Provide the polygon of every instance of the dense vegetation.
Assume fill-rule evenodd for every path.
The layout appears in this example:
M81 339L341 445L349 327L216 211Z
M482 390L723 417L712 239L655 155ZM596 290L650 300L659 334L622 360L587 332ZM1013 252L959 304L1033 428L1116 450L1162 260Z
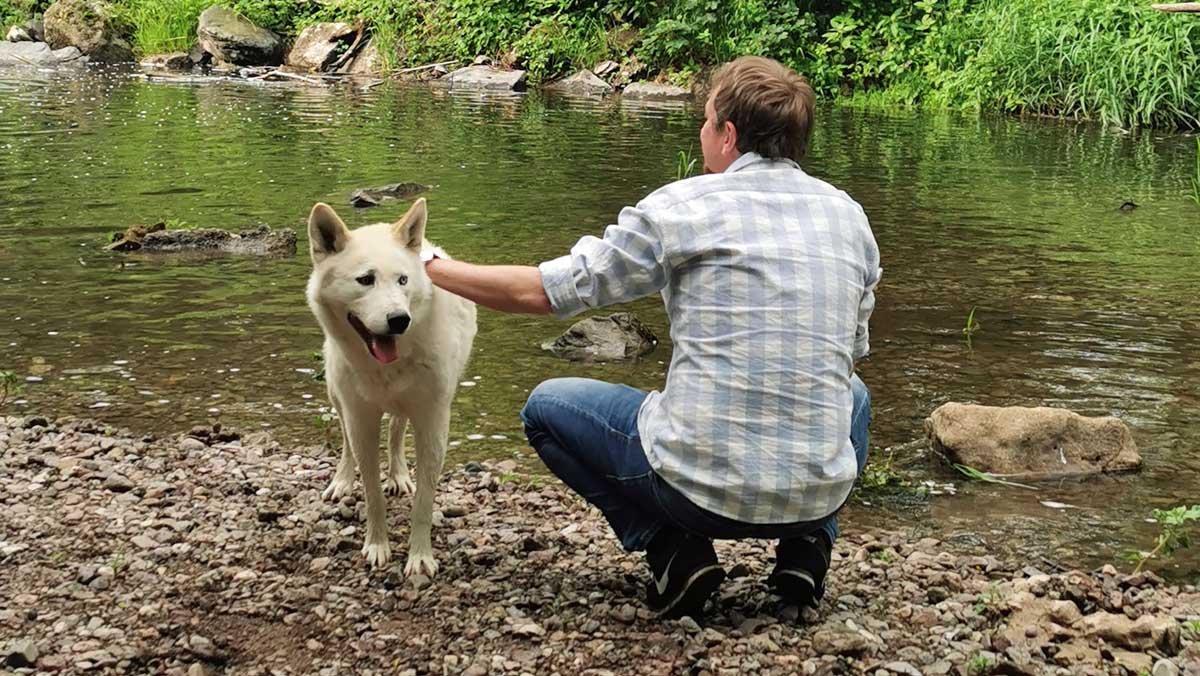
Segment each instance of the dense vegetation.
M1200 122L1200 17L1158 13L1138 0L916 0L324 0L227 0L227 4L261 25L292 34L313 21L359 18L373 25L392 67L486 54L527 69L536 81L611 58L636 75L686 82L715 64L743 54L766 54L787 62L806 75L820 93L869 104L916 104L1088 118L1125 126L1198 127ZM142 52L154 52L187 46L194 32L195 18L212 0L117 0ZM46 0L0 0L0 13L11 19L41 10Z

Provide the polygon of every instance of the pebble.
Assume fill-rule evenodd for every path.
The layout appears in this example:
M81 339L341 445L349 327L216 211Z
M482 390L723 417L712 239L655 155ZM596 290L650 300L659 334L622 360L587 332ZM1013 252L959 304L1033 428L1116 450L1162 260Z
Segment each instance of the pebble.
M108 476L104 482L104 487L109 490L114 492L121 493L129 491L135 487L134 483L127 478L119 474L113 473Z

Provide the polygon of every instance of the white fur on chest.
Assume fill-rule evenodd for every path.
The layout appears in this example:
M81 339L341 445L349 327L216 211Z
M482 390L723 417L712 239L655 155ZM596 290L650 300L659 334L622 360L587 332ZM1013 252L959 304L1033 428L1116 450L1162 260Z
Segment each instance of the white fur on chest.
M371 404L386 412L408 415L421 406L427 406L453 395L453 382L448 382L447 374L440 371L437 360L423 350L414 349L411 344L398 343L399 358L393 363L384 365L376 362L358 345L343 346L330 340L326 345L328 381L339 398L356 400ZM362 350L363 354L346 354L345 347Z

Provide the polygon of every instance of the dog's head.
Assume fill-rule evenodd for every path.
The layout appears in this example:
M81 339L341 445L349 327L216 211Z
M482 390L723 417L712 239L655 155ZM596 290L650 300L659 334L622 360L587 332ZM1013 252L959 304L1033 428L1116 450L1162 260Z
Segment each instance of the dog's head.
M326 330L345 340L356 334L367 352L379 362L386 364L397 359L396 338L411 331L424 315L423 310L432 296L433 288L420 259L427 217L426 201L422 198L417 200L404 216L394 224L380 223L350 231L330 206L317 203L309 215L308 230L313 266L308 288L308 302Z

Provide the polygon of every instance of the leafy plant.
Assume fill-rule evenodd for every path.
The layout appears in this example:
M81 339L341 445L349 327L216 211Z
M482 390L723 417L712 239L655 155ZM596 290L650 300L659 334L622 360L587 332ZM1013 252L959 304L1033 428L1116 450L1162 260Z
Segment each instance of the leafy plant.
M975 604L974 609L977 614L984 615L994 615L999 613L999 608L1002 598L996 583L992 583L986 591L978 595Z
M874 457L868 462L863 471L861 479L863 489L878 489L893 486L900 486L907 485L906 481L899 475L895 468L895 449L883 458Z
M889 549L883 549L872 554L872 557L884 564L889 565L895 561L897 557L893 550Z
M53 0L0 0L0 30L6 32L9 26L21 23L41 15Z
M310 354L314 361L321 363L321 367L312 373L311 379L318 382L325 382L325 367L323 361L323 351L314 351Z
M340 430L340 425L338 421L338 415L334 412L326 412L318 415L314 416L314 424L321 433L323 446L331 449L335 447L336 435Z
M973 306L969 313L964 327L961 332L970 337L982 327L975 319L975 313L977 308Z
M363 21L370 29L385 66L393 68L490 54L502 64L525 68L533 82L610 59L634 66L638 74L682 83L740 55L758 54L773 57L803 73L819 95L867 105L918 105L1093 119L1122 126L1200 127L1200 22L1156 12L1126 0L1016 0L968 4L967 0L841 0L832 3L803 0L323 0L227 0L226 5L259 25L289 35L316 21ZM143 52L185 49L195 37L196 19L210 0L112 0L132 30L136 47ZM21 21L45 9L48 0L0 0L0 18Z
M677 156L676 173L676 180L680 180L694 175L698 159L693 155L694 151L694 145L686 151L679 151Z
M1146 563L1152 559L1171 556L1174 552L1190 546L1190 535L1188 531L1192 526L1192 522L1200 521L1200 505L1181 505L1167 510L1157 509L1153 511L1154 518L1160 525L1160 531L1156 538L1155 546L1150 552L1135 552L1130 557L1137 562L1134 573L1140 572Z
M6 404L11 396L15 394L20 388L20 382L18 377L14 372L6 370L0 370L0 406Z
M119 575L128 564L124 549L118 549L110 556L109 565L113 570L115 575Z
M967 673L971 676L982 676L989 673L993 670L994 666L990 659L981 654L977 654L967 663Z

